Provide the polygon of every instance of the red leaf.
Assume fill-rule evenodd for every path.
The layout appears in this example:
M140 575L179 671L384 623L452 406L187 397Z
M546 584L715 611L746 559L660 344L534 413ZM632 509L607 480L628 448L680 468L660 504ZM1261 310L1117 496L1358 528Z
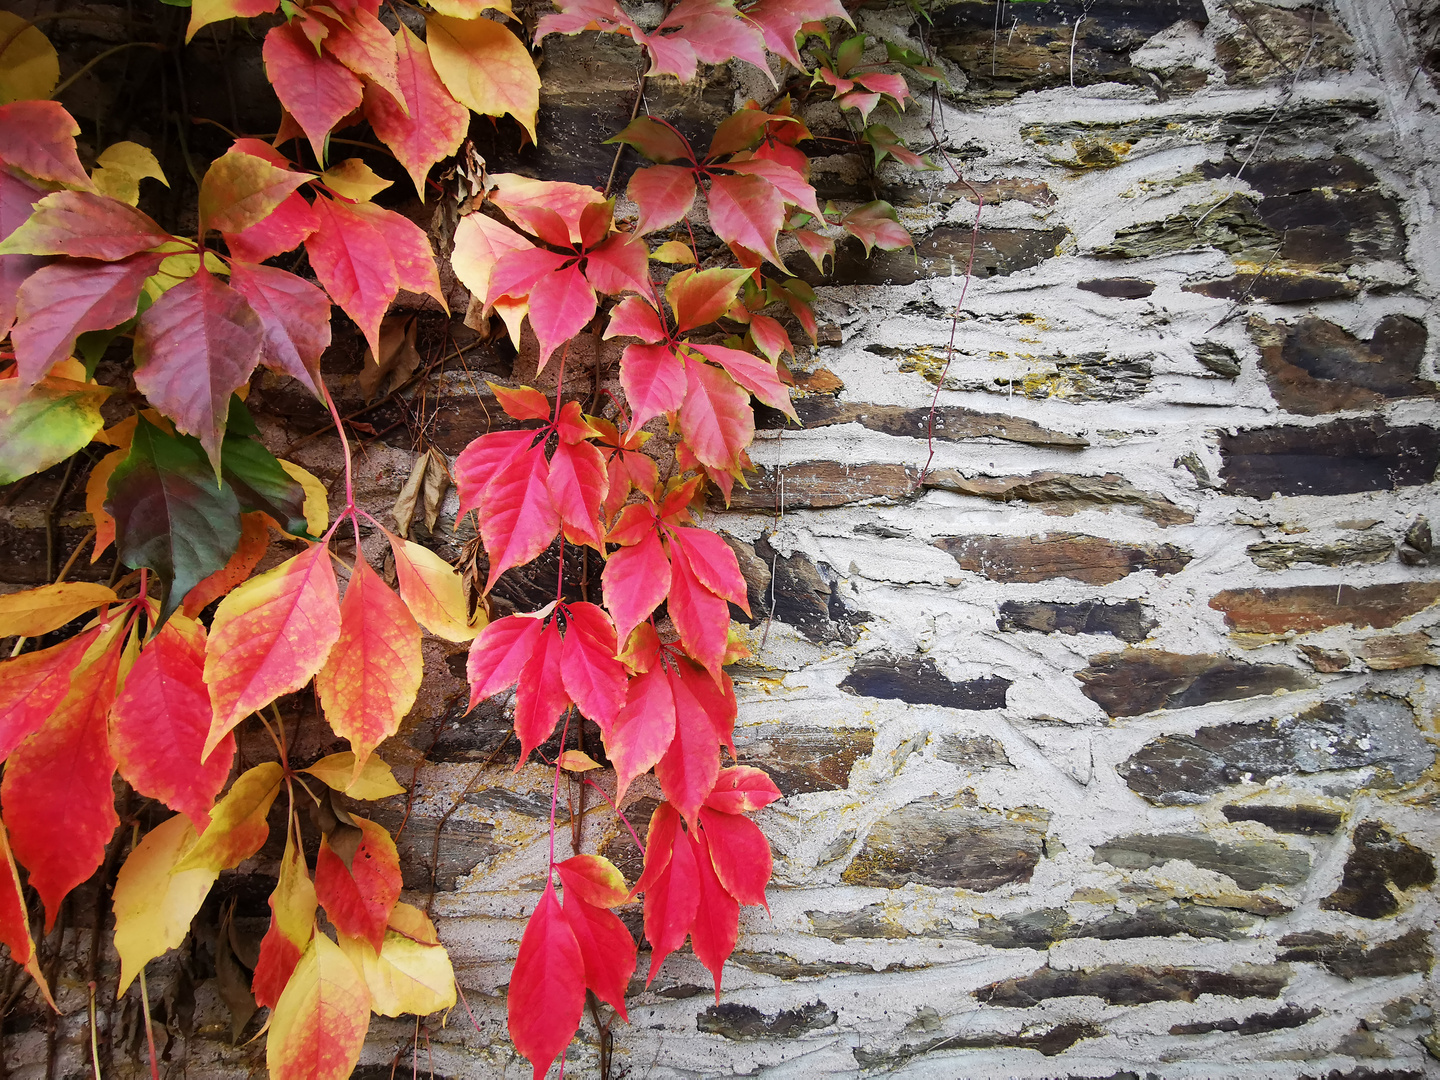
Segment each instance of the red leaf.
M794 355L794 350L787 331L779 321L767 315L755 313L751 315L750 329L751 336L755 344L770 361L777 362L782 354L788 352Z
M544 892L524 931L507 994L508 1029L516 1049L532 1062L534 1080L541 1080L556 1057L568 1046L579 1024L585 999L584 960L578 941L563 912L552 885L548 881Z
M717 534L701 528L683 527L670 532L670 555L673 563L678 548L698 581L709 591L750 614L746 585L733 549Z
M331 55L318 54L304 32L300 20L276 25L267 33L262 52L267 76L286 111L297 121L309 140L317 161L325 162L326 136L338 122L362 104L362 81Z
M658 665L630 680L625 702L613 727L604 733L606 753L617 772L617 800L622 798L630 783L658 763L670 746L675 736L676 719L675 704L667 673Z
M563 404L560 410L555 429L561 443L575 445L600 436L602 431L593 424L593 419L584 415L578 402L570 401Z
M682 160L694 161L694 153L685 137L673 127L651 116L640 116L633 120L620 133L605 141L609 143L621 143L631 146L652 162L668 162Z
M239 234L263 221L301 185L312 179L311 175L288 170L245 150L233 148L212 163L201 182L199 209L203 229L216 229L223 234Z
M685 367L668 344L634 344L626 347L622 354L620 376L626 399L632 411L631 426L637 429L656 416L679 409L683 404L688 383Z
M632 897L647 892L668 868L679 830L679 816L669 803L662 802L653 810L648 827L644 855L642 875L630 893Z
M731 755L736 756L733 741L733 728L737 713L737 704L730 675L722 670L717 679L688 659L679 659L675 665L675 669L699 710L710 722L718 743L729 748Z
M735 304L739 290L752 271L744 269L717 268L698 272L690 269L680 271L671 278L666 287L666 298L674 312L677 334L715 321Z
M550 32L572 35L588 29L595 29L632 35L640 34L639 28L613 0L561 0L556 6L560 9L558 14L546 14L539 19L535 41L538 45Z
M453 469L460 501L458 515L462 517L471 510L476 510L480 518L487 518L486 492L492 480L513 465L529 447L535 436L533 429L490 433L476 438L458 456Z
M491 622L473 642L468 655L467 677L472 689L469 710L473 710L480 701L502 691L515 684L527 662L534 653L544 628L543 619L527 615L513 615Z
M721 769L715 788L705 802L707 807L729 814L738 814L759 809L781 798L783 794L762 770L747 765Z
M717 1004L720 996L723 965L733 951L738 937L739 903L723 886L712 863L711 853L707 848L707 834L692 832L687 839L692 844L698 879L698 901L691 931L692 948L696 956L713 975Z
M756 156L744 160L727 162L722 168L743 174L759 176L770 182L781 194L786 202L796 206L818 219L823 217L816 198L815 190L796 169L779 161Z
M97 629L48 648L28 653L0 662L0 762L4 761L21 741L37 730L68 692L75 667L98 635Z
M274 1007L306 947L314 934L314 918L317 900L314 887L309 877L304 856L295 839L295 830L287 828L286 845L280 865L278 882L268 901L271 912L270 926L261 942L258 961L254 971L252 987L257 1004L263 1007Z
M462 217L456 227L452 260L452 267L457 277L477 301L486 304L490 303L491 283L495 266L503 256L515 251L531 251L535 246L519 233L482 213L471 213Z
M643 241L633 236L616 233L586 253L585 276L597 291L610 295L618 295L626 290L648 296L652 292L648 274L648 249Z
M733 0L681 0L657 28L656 35L670 29L678 29L676 36L682 36L700 61L711 64L725 63L733 59L744 60L759 68L766 76L770 76L761 32L752 24L738 16Z
M576 603L568 606L561 666L564 689L582 713L597 723L603 731L611 728L626 700L627 678L624 668L615 657L617 645L613 624L602 609L591 603Z
M650 303L638 297L626 297L619 302L612 311L603 336L606 340L618 336L631 336L647 343L653 343L665 340L667 336L658 314Z
M840 0L762 0L747 11L745 15L762 28L766 46L771 52L783 57L800 70L806 70L806 66L799 55L795 41L796 34L804 23L821 20L832 17L841 19L853 26L853 21Z
M173 238L142 212L121 201L101 195L75 191L59 191L45 196L36 203L31 217L0 244L0 250L11 254L58 255L116 261L170 242Z
M191 819L197 833L203 832L210 822L210 809L227 779L235 751L233 735L227 735L207 758L201 754L211 721L210 697L203 676L205 633L203 626L174 614L142 649L111 710L110 746L121 774L142 795L157 799Z
M644 911L644 931L652 949L651 963L647 979L647 987L669 954L683 945L694 921L700 898L699 870L690 838L677 829L674 834L673 846L668 864L645 892ZM647 848L647 864L650 850L656 845L653 823Z
M573 183L537 180L512 173L499 173L488 176L493 188L488 199L520 227L541 236L540 219L556 213L566 225L566 239L557 242L557 246L580 243L582 236L581 222L587 207L606 202L605 196L595 188Z
M602 856L583 854L556 864L555 869L560 875L566 893L567 903L572 893L590 905L601 908L611 908L626 902L629 894L619 870L607 859Z
M416 699L423 671L420 628L406 605L362 559L357 559L340 609L341 621L340 636L316 679L316 688L327 720L334 733L348 740L356 758L356 775L373 749L396 732Z
M23 967L35 980L48 1004L58 1012L49 988L39 964L38 957L30 932L28 915L22 885L3 824L0 822L0 943L9 948L11 960Z
M608 488L605 461L599 449L589 442L569 442L563 440L558 443L550 462L548 488L553 507L560 518L567 540L603 551L602 533L599 521L600 508Z
M424 230L402 215L372 203L358 203L348 207L351 214L369 222L382 238L396 269L399 287L418 294L430 295L445 309L446 301L440 287L433 249Z
M532 289L547 275L559 272L574 256L535 247L527 242L525 247L516 247L499 255L491 271L487 302L493 304L507 296L518 300L528 297Z
M527 450L493 479L484 494L486 513L480 517L480 532L491 564L485 589L487 593L506 569L529 562L547 548L560 528L560 519L551 501L548 489L549 466L542 444Z
M9 236L30 216L35 202L46 193L45 189L37 187L8 172L0 171L0 241ZM7 333L14 321L18 290L25 279L45 264L45 259L26 255L0 255L0 334Z
M360 328L374 355L379 355L379 324L400 286L399 272L384 235L355 205L321 198L312 207L318 223L317 229L305 242L312 269L330 296Z
M297 247L319 228L319 220L310 203L299 192L290 194L273 212L259 222L237 234L224 234L225 241L234 259L257 264Z
M713 469L736 474L740 472L739 456L754 438L754 419L747 394L724 372L707 364L692 363L688 365L687 392L680 413L680 431L700 462Z
M384 90L402 109L408 107L408 100L398 80L396 47L389 31L373 13L358 7L346 14L346 22L324 20L329 30L324 42L324 49L357 75L364 77Z
M637 954L636 945L624 923L609 910L589 904L572 891L567 881L563 912L579 947L582 960L585 985L601 999L616 1009L622 1020L628 1023L624 1000L629 981L635 970Z
M401 890L401 874L397 850L389 834L382 826L362 818L352 818L364 835L348 863L330 847L328 839L322 839L316 863L315 892L330 921L340 932L367 940L378 954L383 944L386 924Z
M683 219L692 207L696 193L695 177L692 169L671 165L658 165L637 170L632 176L627 189L628 197L639 206L639 217L635 225L635 235L642 235L667 227Z
M178 430L197 436L219 473L221 443L224 436L231 395L248 381L260 357L264 331L259 317L240 293L201 266L193 276L168 291L139 318L135 338L136 385L153 405L175 421Z
M364 104L366 116L378 137L394 154L410 175L422 202L425 198L425 183L430 167L456 151L468 131L469 111L449 94L436 73L426 45L402 23L393 40L396 57L396 78L409 110L408 116L391 95L371 86L366 86Z
M690 344L690 347L723 368L733 380L767 405L790 416L799 422L790 398L789 389L781 382L777 369L771 363L739 350L717 345Z
M723 156L750 150L758 145L768 130L775 126L795 122L791 120L778 120L775 115L756 108L744 108L733 113L718 125L707 152L707 161L712 162Z
M784 264L776 246L776 237L785 220L784 201L778 189L767 180L758 176L736 175L713 175L707 196L711 226L718 237L731 246L762 256L783 270Z
M540 277L529 291L529 318L540 347L537 372L543 368L554 350L580 333L594 316L597 304L595 291L576 262Z
M118 824L112 787L115 764L108 747L107 716L113 697L125 639L117 625L95 646L75 673L68 694L40 728L21 743L7 760L0 792L4 818L16 858L29 870L29 884L37 891L46 912L46 934L53 927L62 900L77 885L86 880L103 860L105 847Z
M77 156L74 136L80 133L79 125L57 101L23 100L0 106L0 160L23 171L36 179L52 181L93 191L91 182Z
M719 771L719 741L711 718L693 692L698 680L684 678L680 671L672 670L668 676L675 704L676 722L675 738L655 768L657 777L668 800L693 829L701 806L713 787Z
M563 642L555 621L547 623L530 657L519 675L515 700L514 725L521 747L517 769L527 760L531 751L551 736L561 715L570 704L562 675Z
M769 844L760 828L744 816L720 812L706 806L700 810L700 820L715 872L727 891L740 903L768 907L765 897L765 887L771 877L772 857Z
M135 315L138 299L145 279L153 274L165 256L146 253L118 263L75 261L59 262L40 268L21 285L17 299L17 321L11 334L21 381L30 386L44 376L55 363L70 356L79 333L114 327Z
M223 600L211 625L204 673L212 701L212 723L205 750L206 754L245 717L284 694L302 688L322 667L340 632L339 593L327 548L310 544L303 552L262 575L246 582Z
M549 399L540 391L528 386L523 386L517 389L503 387L487 381L487 385L495 395L505 413L518 421L549 421L551 412Z
M868 258L873 247L877 246L884 250L896 250L913 245L913 240L909 233L898 221L897 213L889 203L882 201L875 201L853 209L839 222L847 232L861 240Z
M320 397L320 357L331 341L330 301L315 285L281 269L235 261L231 266L230 284L250 305L260 320L262 329L261 362L270 369L297 379L316 397Z
M644 45L652 63L644 74L648 77L671 75L681 82L689 82L694 79L697 67L697 58L693 46L687 38L677 35L662 35L655 33L636 37Z
M669 592L671 585L671 568L657 535L652 531L644 539L609 556L602 573L602 582L606 605L614 621L618 640L627 640L635 627L649 616Z

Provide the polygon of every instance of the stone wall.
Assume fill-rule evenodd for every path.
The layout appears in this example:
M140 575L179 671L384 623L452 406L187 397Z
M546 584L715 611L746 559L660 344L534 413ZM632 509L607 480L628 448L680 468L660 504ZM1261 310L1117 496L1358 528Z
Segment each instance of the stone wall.
M863 259L843 246L823 297L822 343L799 362L801 429L762 415L752 484L706 522L727 534L750 584L749 660L736 666L741 760L769 768L787 797L757 816L777 854L769 912L747 909L719 1004L689 950L674 955L602 1041L588 1018L569 1054L572 1074L611 1077L892 1075L982 1078L1412 1078L1440 1075L1434 951L1440 574L1427 515L1440 525L1437 383L1440 150L1433 10L1371 0L950 1L923 31L952 79L934 114L942 149L966 177L883 168L872 179L847 155L817 158L816 187L839 203L890 197L917 238L916 250ZM452 1078L524 1074L504 1035L504 984L543 871L550 770L516 762L501 704L464 715L463 650L427 638L427 681L415 713L382 753L414 791L377 811L401 836L409 899L433 905L474 1017L375 1023L362 1077L417 1069ZM422 442L452 457L499 416L479 377L525 382L534 358L420 309L417 348L432 374L359 418L373 433L358 462L363 501L387 511ZM634 54L588 36L547 45L540 151L475 133L490 166L603 185L634 86ZM222 881L205 926L150 982L172 1036L166 1075L241 1076L263 1066L257 1045L234 1045L214 927L220 904L234 900L237 952L261 929L277 847ZM89 525L56 472L0 501L0 576L16 587L46 580L46 526L62 559ZM322 416L293 385L267 375L250 400L271 444L332 482L340 467ZM690 87L651 85L645 106L697 132L769 83L745 69ZM560 840L612 856L634 880L639 854L610 814L568 793ZM47 1024L34 1008L6 1021L13 1076L41 1076ZM71 1074L84 1067L84 977L60 987L70 1011L56 1037ZM340 331L329 369L346 413L364 408L355 338ZM860 26L919 48L922 28L904 5L859 8ZM117 1075L141 1060L133 999L112 1010ZM454 494L424 541L456 559L473 531L453 532ZM497 589L497 607L527 609L548 586L514 573ZM929 146L929 104L893 121L917 148ZM450 203L411 210L443 241L454 221ZM659 790L635 784L625 809L642 825ZM590 391L594 343L581 342L573 393ZM823 106L808 116L817 135L839 124ZM327 749L313 720L298 752ZM76 956L90 938L77 903Z

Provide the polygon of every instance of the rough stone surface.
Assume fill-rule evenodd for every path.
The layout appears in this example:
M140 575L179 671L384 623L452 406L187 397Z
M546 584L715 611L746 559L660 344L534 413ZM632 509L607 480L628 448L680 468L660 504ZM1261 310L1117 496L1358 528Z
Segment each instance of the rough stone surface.
M1243 889L1255 889L1267 884L1294 885L1306 880L1312 861L1307 853L1278 843L1264 842L1224 844L1198 834L1153 834L1122 837L1097 846L1094 857L1096 861L1134 870L1159 866L1171 860L1185 860L1198 867L1229 876Z
M1343 584L1226 590L1212 598L1210 606L1224 613L1227 627L1243 632L1276 634L1291 631L1306 632L1344 624L1365 628L1386 629L1440 601L1440 583L1402 582L1358 587Z
M1162 495L1137 488L1119 475L1112 474L1096 477L1057 473L1035 473L1024 476L963 476L954 470L936 469L925 476L924 487L1005 502L1037 503L1047 514L1071 515L1087 509L1129 506L1136 507L1141 515L1161 525L1185 524L1193 520L1194 516Z
M1083 634L1109 634L1131 644L1144 640L1158 624L1144 609L1138 601L1061 603L1044 601L1012 601L1001 603L998 625L1001 630L1027 630L1070 635Z
M1405 839L1395 836L1380 822L1366 821L1355 827L1351 852L1345 864L1341 885L1321 902L1321 908L1346 912L1368 919L1378 919L1392 915L1400 910L1402 896L1407 890L1436 883L1436 870L1431 856Z
M1404 700L1381 694L1369 694L1315 705L1291 717L1252 724L1233 724L1201 728L1192 735L1166 735L1146 745L1118 768L1132 790L1161 805L1198 803L1239 782L1261 783L1289 773L1319 773L1367 768L1384 770L1369 783L1408 784L1419 778L1434 762L1435 750L1418 729L1412 708Z
M1428 337L1424 324L1404 316L1391 316L1382 320L1369 339L1361 341L1330 321L1304 317L1293 327L1254 323L1251 330L1260 348L1261 365L1277 403L1289 412L1312 415L1372 407L1393 399L1435 396L1435 383L1418 377Z
M1220 473L1224 489L1230 493L1264 499L1274 495L1337 495L1429 484L1440 461L1440 431L1426 426L1391 426L1383 419L1338 419L1324 425L1304 427L1290 426L1251 429L1220 434L1219 445L1224 464Z
M1434 959L1428 935L1422 930L1413 930L1397 938L1367 947L1364 943L1341 935L1319 932L1304 932L1284 935L1277 943L1286 950L1277 957L1283 961L1308 962L1319 964L1332 973L1348 980L1428 973L1433 965Z
M1136 649L1092 656L1088 666L1076 673L1085 695L1102 707L1112 717L1133 716L1163 708L1173 709L1307 688L1312 682L1301 672L1285 665L1247 663L1211 655L1185 655L1150 649Z
M1290 979L1290 968L1281 965L1259 966L1232 971L1219 971L1174 967L1150 968L1116 964L1091 969L1066 970L1044 967L1029 976L997 982L976 991L976 997L988 1004L1020 1009L1054 998L1097 997L1112 1005L1132 1005L1153 1002L1193 1001L1203 994L1236 998L1277 998Z
M945 677L931 659L892 658L867 658L856 665L839 685L841 689L860 696L898 700L920 705L937 705L958 709L983 710L1004 708L1010 681L998 676L955 682Z
M1057 578L1067 578L1094 585L1105 585L1142 570L1152 570L1158 575L1177 573L1191 560L1189 554L1169 544L1121 544L1098 537L1062 532L1021 537L948 537L935 541L936 545L949 552L963 568L995 581L1032 583Z

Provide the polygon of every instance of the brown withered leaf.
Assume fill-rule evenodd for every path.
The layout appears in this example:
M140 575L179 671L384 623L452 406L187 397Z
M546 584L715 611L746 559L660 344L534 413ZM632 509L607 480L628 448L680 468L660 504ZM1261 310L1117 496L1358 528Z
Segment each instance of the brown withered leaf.
M416 459L409 476L397 497L392 512L400 537L408 539L412 538L411 530L418 516L424 519L427 530L433 532L443 502L450 485L450 475L448 462L444 454L432 447Z
M379 336L379 353L378 357L367 348L365 362L358 382L368 404L378 396L386 385L393 389L408 380L422 362L415 345L417 328L412 316L389 316L382 320Z

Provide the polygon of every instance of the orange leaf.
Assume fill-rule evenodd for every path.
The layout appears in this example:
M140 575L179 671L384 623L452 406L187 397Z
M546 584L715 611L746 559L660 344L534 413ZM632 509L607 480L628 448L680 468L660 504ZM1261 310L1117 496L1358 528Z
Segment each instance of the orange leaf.
M427 45L402 23L394 39L398 82L410 111L407 116L390 94L372 85L365 89L365 112L377 136L387 145L410 174L422 203L425 197L424 185L430 167L456 150L468 131L469 110L454 100L437 75Z
M472 640L486 625L485 615L478 611L473 626L467 616L467 607L461 575L455 568L427 548L395 536L386 531L394 557L400 595L418 622L435 635L457 643Z
M259 959L253 977L253 992L258 1006L274 1008L303 953L313 936L317 902L315 889L308 874L303 853L295 843L294 830L287 829L287 841L276 887L268 900L272 914L269 928L261 943Z
M323 666L340 633L339 591L326 547L312 544L302 553L240 586L222 601L212 624L205 665L205 682L209 685L213 710L211 729L204 748L205 757L246 716L284 694L302 688Z
M346 1080L357 1064L369 1024L371 998L363 977L343 951L324 934L315 934L272 1011L266 1053L270 1080Z
M500 24L483 18L463 20L432 14L427 20L427 40L433 65L442 82L457 101L478 114L491 116L512 115L535 141L540 81L534 62L524 44L510 31Z
M395 732L415 701L423 671L420 628L404 603L362 559L357 559L340 611L341 623L340 636L315 681L327 721L336 734L348 739L355 754L355 773L357 777L372 749Z
M176 867L177 872L206 866L216 871L233 868L260 849L268 837L267 815L279 791L283 770L278 762L265 762L248 770L236 779L227 793L211 811L210 822L198 840Z
M0 943L8 947L11 959L23 966L36 982L50 1007L58 1011L39 964L38 956L29 929L28 916L18 872L3 825L0 822L0 855L4 856L0 864Z
M0 597L0 637L19 636L35 637L59 628L78 616L103 604L116 602L116 594L106 586L94 583L72 582L45 586Z
M369 942L377 953L382 946L387 922L401 890L401 873L396 845L384 827L362 818L353 818L363 836L348 862L330 846L329 837L322 841L316 863L315 889L319 900L336 929Z

